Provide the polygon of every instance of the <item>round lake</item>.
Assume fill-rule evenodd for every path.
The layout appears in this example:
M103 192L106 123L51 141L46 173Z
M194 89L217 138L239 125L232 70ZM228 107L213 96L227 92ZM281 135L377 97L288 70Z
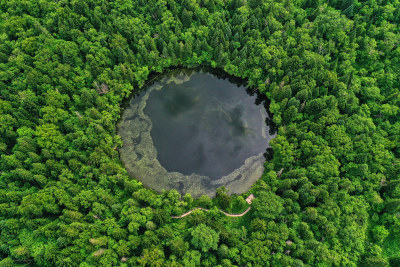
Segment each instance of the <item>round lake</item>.
M198 70L177 70L162 75L140 95L132 99L124 112L118 129L124 145L120 150L121 158L130 174L146 185L158 191L176 189L182 194L189 193L195 197L204 194L214 196L216 188L224 186L232 193L241 193L247 191L256 180L262 176L264 159L263 155L271 137L266 122L268 116L260 97L255 94L250 95L244 86L240 86L221 76Z

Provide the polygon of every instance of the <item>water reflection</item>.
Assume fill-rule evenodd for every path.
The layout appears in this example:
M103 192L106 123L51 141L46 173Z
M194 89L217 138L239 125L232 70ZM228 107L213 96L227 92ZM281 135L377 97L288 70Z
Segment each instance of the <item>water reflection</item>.
M263 155L273 134L269 132L265 122L268 118L264 105L268 104L263 97L248 90L236 79L214 75L209 72L180 70L170 73L150 86L144 93L131 101L130 105L125 111L118 130L125 144L121 151L121 158L130 173L147 185L159 191L174 188L184 193L191 193L194 197L204 194L213 195L216 188L225 185L234 193L244 192L261 176L264 159Z

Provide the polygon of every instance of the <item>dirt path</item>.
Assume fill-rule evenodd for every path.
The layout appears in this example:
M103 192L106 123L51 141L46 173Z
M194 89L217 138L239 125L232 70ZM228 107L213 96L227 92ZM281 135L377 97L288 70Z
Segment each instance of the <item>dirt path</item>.
M227 213L219 209L220 212L227 216L232 217L240 217L245 215L251 208L252 207L248 207L245 211L239 214L233 214ZM173 218L182 218L190 214L194 211L196 210L200 210L209 211L208 209L203 209L205 208L197 207L199 208L195 208L179 216L170 216Z
M239 214L231 214L223 211L219 209L220 212L227 216L232 217L240 217L245 215L251 208L252 207L248 207L245 211ZM192 213L192 212L196 210L200 210L209 211L209 210L204 208L198 207L199 208L195 208L179 216L170 216L173 218L182 218ZM246 202L250 205L251 205L253 199L255 198L253 194L251 194L246 198Z

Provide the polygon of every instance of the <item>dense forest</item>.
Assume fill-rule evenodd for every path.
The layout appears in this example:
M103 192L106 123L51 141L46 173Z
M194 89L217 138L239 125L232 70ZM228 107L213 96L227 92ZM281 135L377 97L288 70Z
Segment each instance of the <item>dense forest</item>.
M297 266L400 266L400 0L317 0L115 0L7 0L0 4L0 266ZM173 67L212 66L247 81L247 86L268 96L278 135L271 142L264 174L248 193L238 196L219 188L215 198L182 196L175 190L156 193L128 175L120 160L118 150L123 144L116 131L124 100L144 88L150 73L161 73ZM251 192L255 195L250 211L244 217L234 218L225 216L217 210L240 213L249 207L244 200ZM183 219L171 218L195 207L208 208L209 212L198 210Z

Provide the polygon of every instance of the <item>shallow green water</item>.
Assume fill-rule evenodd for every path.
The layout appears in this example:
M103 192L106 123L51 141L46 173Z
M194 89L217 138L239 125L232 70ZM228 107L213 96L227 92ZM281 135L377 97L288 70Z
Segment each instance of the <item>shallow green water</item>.
M130 174L141 181L146 185L158 191L165 189L177 189L181 194L189 193L196 197L202 194L214 195L216 188L224 185L233 193L241 193L247 191L252 184L261 176L265 159L263 155L271 137L265 122L267 114L263 105L256 105L256 96L250 96L243 86L238 86L227 79L222 79L213 74L199 71L191 74L180 71L175 71L164 75L138 97L132 99L123 114L122 120L119 124L119 132L124 143L120 151L121 158Z

